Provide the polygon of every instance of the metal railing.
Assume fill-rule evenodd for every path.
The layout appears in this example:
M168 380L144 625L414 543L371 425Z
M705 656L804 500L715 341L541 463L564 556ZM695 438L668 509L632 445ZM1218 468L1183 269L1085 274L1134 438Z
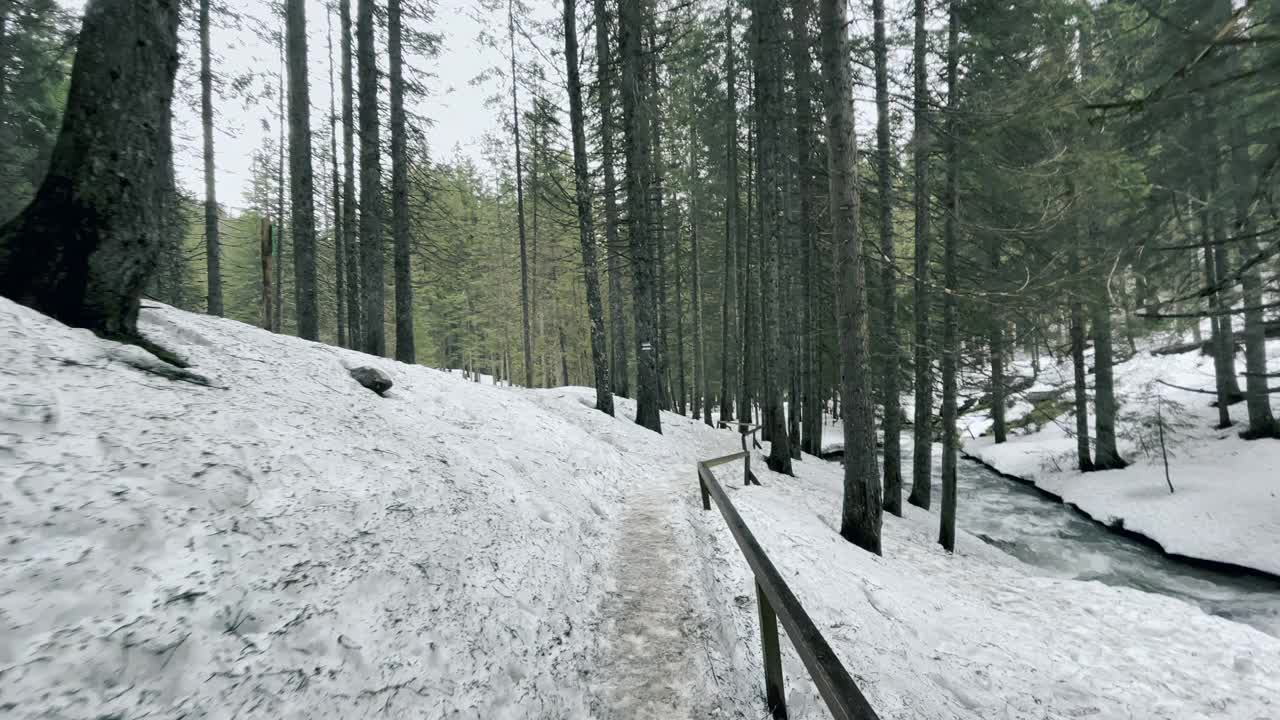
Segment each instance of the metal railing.
M879 720L877 716L838 658L753 535L712 473L711 468L741 459L746 460L746 484L751 484L750 453L745 450L746 433L743 433L744 451L696 463L703 510L710 510L713 499L754 575L758 607L765 676L766 701L774 719L787 719L777 624L779 618L796 651L835 720Z

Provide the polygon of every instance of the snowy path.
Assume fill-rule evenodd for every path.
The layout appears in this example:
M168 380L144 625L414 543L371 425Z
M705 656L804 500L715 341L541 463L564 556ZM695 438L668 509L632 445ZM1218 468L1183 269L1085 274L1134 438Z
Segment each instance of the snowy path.
M682 554L674 525L678 508L672 504L673 478L637 481L624 513L615 564L616 585L601 613L606 621L601 663L595 685L600 696L602 716L624 718L683 718L706 717L708 698L695 696L696 681L707 668L698 640L699 630L693 595L696 591L687 569L694 557Z

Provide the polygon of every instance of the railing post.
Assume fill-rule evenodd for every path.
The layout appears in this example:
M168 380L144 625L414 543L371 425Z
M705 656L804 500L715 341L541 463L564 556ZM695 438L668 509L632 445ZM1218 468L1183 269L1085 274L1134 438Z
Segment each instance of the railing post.
M786 709L776 615L763 590L757 581L756 586L760 625L763 661L765 672L766 701L774 720L786 720L788 716Z
M705 481L702 476L702 467L700 463L698 466L698 479L703 509L706 510L711 510L710 497Z

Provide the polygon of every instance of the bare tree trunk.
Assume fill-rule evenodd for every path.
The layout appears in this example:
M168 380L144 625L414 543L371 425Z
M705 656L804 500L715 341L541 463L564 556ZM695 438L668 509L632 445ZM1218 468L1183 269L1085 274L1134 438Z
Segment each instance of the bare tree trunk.
M734 47L735 4L729 0L725 8L725 61L727 84L726 120L728 128L726 135L726 196L725 200L726 228L724 246L724 274L722 286L721 320L720 425L725 428L733 419L733 393L737 383L736 372L738 365L731 350L735 348L735 332L743 308L737 299L737 280L740 275L737 265L736 251L740 241L739 221L737 81Z
M661 429L659 409L659 378L654 350L655 334L654 314L655 306L654 273L655 261L650 230L649 203L651 161L647 119L643 117L645 100L642 38L643 22L643 0L621 0L619 24L620 53L623 65L622 87L622 119L626 146L628 221L632 257L637 371L637 424L660 433Z
M533 357L531 335L529 273L526 236L526 227L524 205L523 164L520 132L516 54L515 43L514 0L508 0L510 52L513 136L515 147L515 168L517 184L517 213L520 259L524 373L525 379L525 387L533 387Z
M880 282L880 328L883 334L878 340L880 358L883 413L884 459L883 477L884 511L902 517L901 434L901 415L899 381L899 340L897 327L896 250L893 232L891 158L892 151L889 106L886 33L884 0L873 0L875 91L877 114L877 178L880 201L878 218L879 244L882 266Z
M597 65L597 88L600 108L601 160L603 173L607 270L609 286L610 340L610 371L613 393L622 397L629 397L629 365L626 335L626 322L621 259L625 249L620 238L616 191L613 108L613 59L608 40L609 17L607 0L594 0Z
M361 348L368 354L386 356L385 323L385 299L381 149L379 129L378 82L374 28L374 0L358 0L356 26L360 139L360 183L362 275L364 309L363 316L364 340Z
M207 276L207 313L219 316L224 314L220 263L219 214L216 193L213 130L212 79L210 41L210 0L200 0L199 10L201 105L205 199L204 205Z
M355 185L354 84L352 61L352 28L350 0L339 0L341 35L340 51L342 56L341 69L342 116L343 132L343 206L342 227L345 248L346 266L348 345L353 348L363 347L363 299L361 276L361 244L357 232L357 202Z
M333 51L332 14L331 9L326 12L328 24L329 81L330 89L330 136L331 184L335 254L334 259L335 274L336 328L338 346L349 347L347 332L346 285L347 276L345 242L345 234L343 226L343 216L349 210L342 203L342 183L339 167L337 144L338 126L335 95L335 81Z
M956 228L959 210L958 183L957 124L956 117L959 108L957 83L959 19L955 0L949 1L947 68L947 83L948 87L947 120L946 213L944 223L944 280L946 291L943 300L942 409L943 456L942 461L942 499L940 517L939 544L948 551L954 551L957 497L956 463L959 442L957 432L957 365L959 348L957 306L957 245ZM1004 369L993 360L993 371L1002 373ZM1003 403L1002 395L997 402Z
M673 251L672 264L675 277L676 358L676 398L674 404L677 413L684 415L687 411L686 402L687 395L684 332L684 309L683 264L680 257L681 243L678 222L672 229Z
M273 288L275 296L272 330L278 333L283 332L284 310L284 291L285 201L285 177L286 149L285 130L287 123L285 104L285 87L287 83L286 64L285 32L281 31L278 37L280 60L279 84L277 88L278 112L278 134L276 226L275 242L271 245L275 255L274 263L275 282Z
M997 444L1007 442L1005 369L1003 320L998 308L993 304L989 320L990 326L988 341L990 352L992 406L991 411L994 440ZM1000 240L993 235L989 243L988 249L990 268L994 278L998 272L1000 260Z
M314 192L310 120L310 104L306 31L305 0L287 0L286 19L286 38L289 72L289 116L290 178L294 273L295 307L298 337L310 340L319 340L319 325L316 278Z
M758 182L764 233L761 244L763 291L761 318L764 358L764 417L770 449L766 464L775 472L792 474L792 458L782 399L781 378L782 369L781 336L772 304L782 300L779 278L784 248L783 238L784 204L780 193L785 186L780 121L785 114L780 54L783 50L782 13L777 0L753 0L753 20L756 26L755 49L755 69L759 91L756 116L760 131L760 175Z
M926 0L914 0L914 110L912 148L914 165L915 250L914 311L914 385L913 462L912 487L908 502L928 510L931 503L933 379L929 308L929 281L930 257L928 172L929 128L925 16Z
M691 180L690 197L690 226L692 249L692 299L694 326L695 381L693 392L693 418L698 419L700 407L704 423L709 427L714 427L712 416L712 400L709 389L703 329L703 305L701 256L697 223L699 190L696 157L692 145L690 151Z
M829 176L830 210L833 238L837 252L836 263L841 353L841 390L844 401L844 430L845 450L844 491L840 535L868 552L881 553L882 502L875 448L874 413L868 366L867 307L864 266L858 231L857 157L850 63L850 45L846 30L847 0L821 0L819 4Z
M596 390L596 409L611 416L614 412L607 342L604 325L604 316L597 272L596 252L585 136L585 124L578 64L578 48L576 30L576 0L564 0L564 19L565 51L569 97L579 235L590 329L591 352Z
M398 361L412 364L416 362L413 310L413 299L408 194L408 162L404 95L401 0L388 0L388 22L390 77L390 114L392 177L392 229L394 249L395 313L395 356Z
M1085 361L1084 357L1085 341L1085 322L1082 304L1076 291L1072 290L1069 304L1071 353L1073 366L1073 386L1076 423L1077 459L1078 469L1084 472L1090 471L1094 468L1091 456ZM1072 248L1069 252L1069 267L1072 276L1078 278L1081 272L1079 259L1076 249Z
M1127 465L1118 452L1115 430L1115 418L1117 405L1114 393L1110 294L1105 284L1093 307L1093 326L1095 378L1096 445L1093 470L1119 469Z
M51 156L49 171L30 204L0 228L0 294L72 326L87 328L105 337L148 345L138 334L137 325L141 294L155 268L170 184L172 148L168 126L177 56L178 3L161 0L89 0L78 39L62 126Z

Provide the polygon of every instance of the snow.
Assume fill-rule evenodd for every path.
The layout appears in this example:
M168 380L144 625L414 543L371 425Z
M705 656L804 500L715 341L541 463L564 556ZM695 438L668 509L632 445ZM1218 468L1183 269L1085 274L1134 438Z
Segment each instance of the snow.
M1115 388L1120 407L1117 429L1121 454L1134 464L1122 470L1082 473L1075 469L1074 414L1067 413L1030 434L1012 434L1007 442L996 446L990 437L971 438L989 429L986 413L962 419L966 452L1006 474L1024 478L1071 503L1101 522L1118 525L1156 541L1169 553L1237 565L1280 575L1280 440L1243 441L1237 435L1248 419L1243 402L1230 408L1236 426L1217 431L1217 410L1209 406L1212 396L1174 388L1158 381L1189 388L1213 389L1212 359L1197 352L1156 357L1140 344L1137 356L1115 367ZM1033 390L1065 389L1064 398L1070 401L1071 365L1068 357L1060 364L1046 366ZM1166 426L1170 478L1176 492L1169 493L1155 421L1158 404ZM1270 368L1280 367L1280 340L1267 344ZM1008 413L1011 421L1026 413L1031 407L1023 401ZM1169 338L1147 340L1149 347L1164 344ZM1237 357L1237 370L1244 372L1243 357ZM1273 409L1280 415L1280 407L1273 397Z
M718 512L701 511L693 462L738 449L738 435L665 413L661 437L629 422L635 406L621 399L617 420L593 411L590 389L523 390L480 383L159 306L143 310L143 331L187 360L208 383L157 376L149 357L0 300L0 707L5 717L537 718L764 717L759 641L750 573ZM737 464L717 469L726 491L883 718L1273 717L1280 697L1280 640L1175 599L1094 582L1048 577L961 531L956 556L935 545L936 516L910 507L907 519L885 518L885 557L872 556L838 539L840 467L806 457L790 479L753 464L765 487L742 488ZM811 683L785 640L786 686L793 718L826 717ZM356 364L375 364L396 382L384 399L360 387L346 373Z

